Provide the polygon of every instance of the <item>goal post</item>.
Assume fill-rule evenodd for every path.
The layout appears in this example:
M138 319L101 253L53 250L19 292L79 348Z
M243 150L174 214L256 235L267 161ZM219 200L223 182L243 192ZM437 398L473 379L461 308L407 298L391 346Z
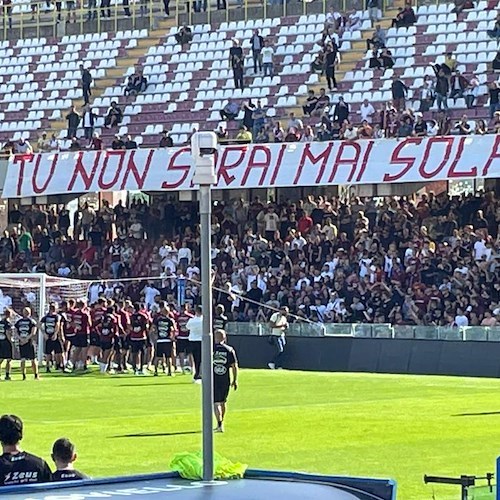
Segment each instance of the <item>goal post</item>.
M0 315L8 308L14 311L16 318L21 315L23 307L31 307L33 318L38 322L47 312L49 304L53 301L59 303L64 300L73 299L87 299L90 282L74 279L50 276L44 273L0 273ZM37 357L39 362L43 361L44 341L42 329L38 327L37 346Z

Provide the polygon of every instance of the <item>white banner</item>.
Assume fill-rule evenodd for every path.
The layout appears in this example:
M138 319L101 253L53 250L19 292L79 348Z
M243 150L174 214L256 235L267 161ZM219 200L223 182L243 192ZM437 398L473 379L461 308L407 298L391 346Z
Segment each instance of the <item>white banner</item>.
M356 184L373 184L403 182L424 182L470 178L500 178L500 135L420 138L303 143L239 145L221 147L217 155L218 189ZM163 149L120 150L65 152L15 156L9 162L7 176L3 190L3 198L10 198L58 194L132 190L159 191L196 189L192 182L194 170L189 147Z

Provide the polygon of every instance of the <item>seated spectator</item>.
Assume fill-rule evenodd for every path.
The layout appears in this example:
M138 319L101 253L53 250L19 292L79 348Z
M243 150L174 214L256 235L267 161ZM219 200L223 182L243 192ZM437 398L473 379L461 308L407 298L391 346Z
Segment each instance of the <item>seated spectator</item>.
M464 97L464 93L465 89L469 86L468 80L461 74L459 70L455 70L454 74L451 76L450 83L451 88L449 97L453 99L455 103L457 97L461 98Z
M123 118L123 114L122 110L118 106L117 101L112 101L110 106L105 117L104 124L105 128L113 128L118 126L121 122Z
M439 128L438 124L435 119L434 121L433 119L427 121L427 135L431 137L433 137L437 136L439 132Z
M402 118L402 120L398 129L398 137L404 138L405 137L409 137L413 135L413 126L412 121L410 116L406 115Z
M324 49L322 49L316 54L315 58L311 64L311 72L313 73L322 74L324 70L325 58L325 53Z
M38 139L37 144L37 148L38 152L46 152L50 151L50 141L47 136L47 132L43 132L40 138Z
M60 143L55 134L56 133L52 133L50 141L49 146L50 151L59 151L60 149Z
M500 51L498 51L492 61L492 69L495 70L500 70Z
M305 130L301 138L300 137L300 142L312 142L316 139L312 128L311 126L307 126L306 125Z
M111 149L116 150L124 150L125 148L125 144L120 135L118 134L116 134L114 140L113 140L111 145Z
M447 114L446 114L444 110L439 110L437 116L438 133L437 135L441 136L445 136L450 135L451 129L451 121Z
M318 99L315 95L314 90L308 90L308 95L306 99L306 104L302 105L304 115L307 116L311 115L315 108L318 101Z
M474 132L475 134L480 135L484 135L488 134L488 129L484 120L482 119L476 121L476 126Z
M372 50L372 56L369 60L369 67L371 68L378 69L383 70L381 69L392 68L394 65L394 61L392 58L391 52L387 49L384 48L380 53L376 50Z
M349 104L345 102L344 98L340 95L338 103L335 106L333 116L333 120L341 125L344 121L349 119L349 110L350 112Z
M329 11L326 15L325 20L325 27L333 29L335 31L337 31L339 27L342 16L338 11L337 12L333 6L331 6Z
M176 41L183 47L186 44L190 43L193 37L192 31L190 27L186 24L184 24L175 36Z
M286 135L284 130L280 123L281 122L276 122L273 129L274 143L279 143L284 142L285 136Z
M169 131L165 130L162 131L160 142L159 145L160 148L164 148L173 147L173 141L169 134Z
M22 137L19 140L14 143L14 153L17 154L26 155L31 154L33 153L33 149L30 143Z
M489 104L489 115L491 120L494 115L500 108L499 100L500 96L500 89L499 85L497 81L493 81L488 84Z
M266 128L264 127L260 127L254 139L255 144L256 143L269 143L269 135Z
M127 135L125 138L124 145L126 150L138 149L138 146L136 141L132 139L131 135Z
M419 112L427 112L431 108L434 103L435 97L435 86L433 78L429 75L425 75L423 85L420 91L420 105Z
M78 138L77 137L73 137L71 140L71 142L69 148L70 151L78 151L82 150L82 148L81 143L80 143Z
M373 120L373 116L374 116L376 112L375 109L368 99L364 99L364 100L360 106L359 113L361 117L361 121L366 121L371 124Z
M500 132L500 111L496 111L498 112L495 112L493 120L492 130L494 134L499 134Z
M435 64L433 67L436 75L439 75L440 70L441 72L442 70L445 76L450 76L456 69L458 63L454 57L452 52L447 52L445 56L444 64Z
M464 96L467 108L470 109L474 108L475 101L480 94L481 89L481 85L479 80L477 76L473 73L471 78L468 83L468 85L464 92Z
M74 463L77 458L77 456L74 444L67 438L60 438L54 442L52 449L51 457L56 466L56 470L52 475L52 481L70 481L88 479L88 476L74 469Z
M498 40L500 37L500 12L498 12L492 29L491 30L487 30L487 34L492 38L496 38Z
M362 122L360 127L358 127L357 132L357 138L360 139L369 139L373 137L373 129L369 122L365 119Z
M0 419L0 442L2 446L3 453L0 457L0 486L11 486L50 482L52 478L52 474L48 465L43 459L29 453L21 450L20 443L23 438L23 423L20 418L14 415L3 415ZM26 471L32 473L27 477Z
M227 141L229 137L227 129L225 129L223 125L219 125L219 126L215 131L216 134L219 141Z
M352 141L356 140L358 137L358 132L356 127L351 123L346 123L343 132L341 129L341 138Z
M400 8L398 9L398 13L392 21L392 27L398 28L403 27L407 27L411 26L416 23L417 19L414 11L411 4L407 3L404 9Z
M413 133L414 136L419 137L423 137L427 136L427 125L423 119L423 117L422 113L416 113L415 116L416 116L416 120L414 124Z
M316 140L320 142L323 142L330 141L332 138L330 131L329 131L324 123L320 123L316 136Z
M103 146L103 142L99 134L100 133L94 132L90 145L90 149L95 150L100 150L104 149Z
M224 120L230 121L235 120L238 115L240 111L240 106L235 102L230 99L229 98L228 102L220 112L221 119Z
M383 129L381 128L379 124L375 124L373 128L373 138L376 139L381 139L385 138L385 134Z
M136 70L133 74L129 75L124 93L125 96L135 96L140 93L146 91L148 83L141 70Z
M293 128L299 131L303 129L303 123L300 119L295 117L295 115L292 111L289 115L289 119L287 125L287 129Z
M372 45L376 50L380 50L386 46L386 30L382 29L380 25L376 25L376 28L371 38L367 39L366 44L367 42L367 50L371 50L370 49Z
M298 142L300 139L300 134L299 130L294 127L290 127L285 137L284 142Z
M239 143L251 143L252 141L252 134L247 128L245 125L241 125L237 134L235 138Z
M356 10L357 9L352 9L348 16L346 20L344 31L346 31L351 32L360 30L362 26L362 21Z

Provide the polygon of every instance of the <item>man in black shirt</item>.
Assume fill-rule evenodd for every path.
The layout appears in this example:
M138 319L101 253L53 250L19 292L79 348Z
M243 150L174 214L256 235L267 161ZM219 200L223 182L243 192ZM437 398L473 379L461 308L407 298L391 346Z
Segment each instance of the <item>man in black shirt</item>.
M2 447L3 453L0 457L0 486L10 486L49 482L52 477L50 469L47 463L42 459L29 453L22 451L19 444L23 437L23 424L20 418L14 415L3 415L0 419L0 440Z
M10 309L6 309L4 312L3 318L0 322L0 371L4 360L6 361L5 370L5 380L10 380L10 376L11 362L13 356L12 333L12 325L10 321L12 313Z
M214 432L224 432L223 424L226 411L226 403L230 388L237 389L238 364L235 350L226 344L226 334L224 330L218 329L214 331L215 346L214 344L213 363L214 385L214 412L217 422L217 426ZM232 380L231 382L230 370L232 373Z
M235 89L240 88L243 90L244 85L243 80L244 58L242 48L241 48L237 39L233 39L233 45L230 49L229 58L231 66L233 70L233 74Z
M41 327L44 334L45 343L46 367L47 374L50 372L50 365L53 360L57 368L63 368L64 365L62 356L63 352L63 342L61 328L61 318L56 310L57 305L52 303L49 306L48 314L41 319ZM54 359L52 359L52 355L54 355Z
M74 462L76 461L77 457L74 444L67 438L60 438L54 442L51 456L56 466L57 470L52 475L52 481L70 481L88 479L88 476L74 469Z
M215 307L215 314L213 320L213 326L214 330L221 329L221 330L225 330L226 325L228 321L228 319L226 315L225 314L225 309L223 305L219 304Z
M15 328L17 336L19 340L19 344L21 363L21 369L23 380L26 380L26 372L25 365L27 359L31 361L34 378L37 380L39 379L38 370L38 362L36 356L34 345L34 340L37 333L37 324L31 316L31 310L28 306L22 309L22 318L15 323Z
M170 316L170 312L165 301L160 301L160 310L153 322L152 335L155 345L155 351L156 355L154 361L154 368L155 366L154 376L158 376L158 365L160 360L167 365L168 376L174 376L174 371L175 349L174 350L175 327L174 322Z

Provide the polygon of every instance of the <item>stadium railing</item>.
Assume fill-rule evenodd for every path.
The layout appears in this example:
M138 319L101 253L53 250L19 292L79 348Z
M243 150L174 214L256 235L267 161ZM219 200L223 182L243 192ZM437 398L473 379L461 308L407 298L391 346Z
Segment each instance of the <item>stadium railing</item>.
M460 341L481 341L500 342L500 327L483 327L479 326L463 327L448 327L402 325L354 323L339 324L335 323L326 323L299 322L288 325L287 336L311 337L326 336L345 336L366 338L411 339ZM270 327L267 323L230 322L227 326L228 333L234 335L249 335L264 336L271 335Z

